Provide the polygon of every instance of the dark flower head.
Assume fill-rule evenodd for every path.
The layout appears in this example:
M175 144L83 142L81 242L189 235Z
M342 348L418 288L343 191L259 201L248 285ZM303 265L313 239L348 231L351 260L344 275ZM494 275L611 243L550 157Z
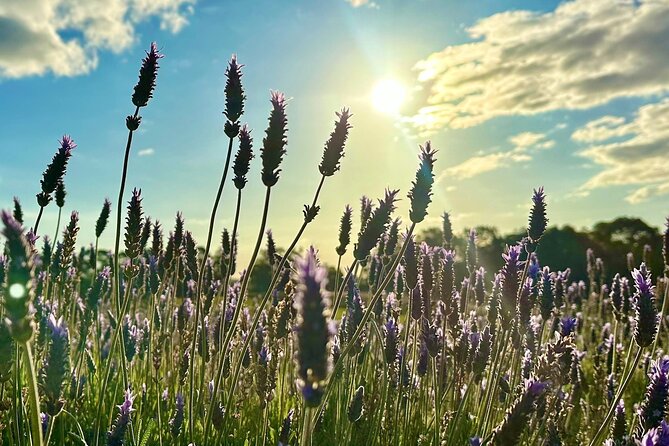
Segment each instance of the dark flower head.
M634 296L635 306L635 326L634 337L637 344L641 347L647 347L653 343L658 327L658 314L655 302L655 289L652 283L651 275L643 262L639 269L635 269L632 274L635 282L635 287L636 291Z
M644 399L639 408L639 418L641 427L646 431L659 426L666 414L667 403L669 402L669 356L665 356L651 363L649 377L650 379L646 391Z
M352 208L348 205L346 205L344 212L340 221L339 234L339 244L336 249L336 251L339 256L343 256L346 252L348 244L350 243L350 237L352 225Z
M127 431L128 427L131 422L131 415L134 410L132 406L135 396L131 393L130 389L126 389L124 397L124 401L121 405L117 406L119 410L119 413L111 430L107 432L107 446L122 446L124 443L125 435Z
M231 123L236 123L243 113L245 99L246 99L241 82L242 73L240 69L244 66L237 62L237 57L233 54L226 70L225 74L227 78L225 88L225 110L224 114ZM237 135L233 134L227 135L232 138Z
M290 433L294 416L295 410L291 408L287 415L283 420L279 437L278 444L280 446L289 446Z
M341 111L336 113L338 120L335 121L335 127L326 143L319 168L320 173L324 176L331 176L340 169L340 161L344 154L344 148L348 135L349 130L351 126L349 122L351 115L348 109L344 108Z
M96 238L99 238L102 234L106 227L109 219L111 207L111 203L109 199L105 198L100 214L97 220L95 230Z
M156 43L152 41L150 48L142 62L142 65L140 69L138 82L134 88L132 99L133 104L137 107L143 107L147 105L149 100L153 97L153 91L156 85L157 72L159 67L158 62L164 55L158 51Z
M421 153L419 157L420 159L420 164L408 196L411 202L410 219L413 223L419 223L423 221L427 214L427 207L431 201L432 191L431 191L434 181L434 173L433 173L436 151L432 150L430 141L426 141L425 146L420 146Z
M69 135L64 135L60 141L60 146L53 157L51 162L43 173L43 177L41 181L41 191L37 196L38 204L42 207L46 206L52 199L51 195L55 192L58 185L62 180L66 172L67 164L71 155L72 150L77 146Z
M286 98L282 92L272 92L270 101L272 105L272 109L270 113L269 122L261 151L262 167L262 180L264 185L268 187L274 186L278 181L281 170L280 165L286 152L287 136Z
M643 437L640 443L641 446L669 446L669 426L665 420L662 420L660 426L649 430Z
M132 193L132 197L127 208L128 212L126 219L125 244L125 252L127 257L131 259L138 257L140 253L141 242L142 217L143 213L141 203L141 189L137 189L135 188Z
M449 212L444 212L442 216L442 228L443 244L445 249L451 249L452 242L453 238L453 231Z
M57 184L57 185L55 193L55 197L56 205L60 208L64 207L65 203L66 192L63 180L61 179Z
M329 343L331 335L328 323L328 300L325 295L324 286L327 281L325 268L319 267L313 251L309 250L304 258L297 260L298 284L294 306L297 312L297 323L295 331L296 341L296 352L295 357L297 365L298 384L307 405L311 407L316 406L320 403L324 391L324 387L330 367Z
M399 329L395 320L391 315L384 325L384 356L388 365L394 364L397 358L398 354L399 333Z
M399 190L392 190L386 189L384 200L379 200L379 205L372 212L366 225L361 230L358 236L358 241L354 248L354 257L359 261L365 260L371 251L378 242L380 237L384 234L390 221L391 214L395 209L395 204Z
M175 409L173 417L169 420L170 432L174 438L179 437L184 420L184 410L185 404L183 396L181 392L177 392L176 396Z
M23 225L23 213L21 205L19 199L16 197L13 198L14 205L13 216L16 221L20 224Z
M561 335L564 337L568 336L572 333L574 333L577 325L577 319L569 316L565 316L567 317L562 318L560 324L561 331Z
M247 182L246 176L249 171L251 161L254 157L252 149L252 139L247 125L244 125L239 132L239 148L236 154L233 164L233 171L235 175L233 181L237 189L243 189Z
M360 200L361 206L360 222L361 230L365 227L370 217L372 212L373 206L372 200L366 196L362 196Z
M502 422L495 428L491 442L492 445L511 445L518 444L521 436L528 423L530 416L536 407L536 402L546 389L547 384L541 381L529 380L525 380L524 390L520 396L508 410Z
M547 226L548 220L546 216L546 204L543 186L535 190L532 198L533 204L530 214L528 228L527 230L530 241L535 244L537 243L545 231Z

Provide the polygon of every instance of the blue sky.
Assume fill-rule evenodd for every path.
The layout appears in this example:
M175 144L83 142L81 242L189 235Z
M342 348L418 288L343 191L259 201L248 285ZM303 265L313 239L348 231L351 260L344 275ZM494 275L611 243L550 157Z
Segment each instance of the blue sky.
M78 2L71 0L22 2L11 0L0 7L0 128L4 161L0 166L0 201L7 207L15 195L22 199L29 223L36 215L39 180L63 133L71 134L78 144L66 179L68 212L75 209L81 213L81 241L92 241L94 223L104 198L116 199L126 133L123 118L133 111L130 97L144 49L155 39L164 53L154 99L142 110L143 122L134 142L127 185L142 188L146 213L170 227L177 209L183 211L189 229L204 243L208 217L223 166L227 142L222 130L224 70L232 52L245 64L243 81L248 98L245 116L259 148L268 113L270 89L278 89L290 96L288 151L268 221L280 245L286 246L301 223L301 206L310 201L319 177L317 165L338 109L351 107L353 127L341 171L325 183L321 214L307 232L303 244L316 243L326 259L333 259L339 215L347 202L357 211L359 196L381 197L385 186L400 188L405 197L417 163L418 145L430 138L438 151L436 194L427 225L437 223L442 210L452 211L458 231L475 224L495 225L506 231L524 226L533 186L546 186L551 223L581 227L621 215L639 216L659 227L668 210L669 168L664 166L669 149L669 104L663 100L669 86L669 2L540 2L343 0L226 2L179 0L152 2L129 0ZM248 245L255 235L263 195L256 158L244 199L240 241ZM406 99L393 114L376 108L369 96L379 81L392 78L406 90ZM232 224L234 197L231 183L225 191L216 230ZM47 234L55 231L56 207L48 206L42 228ZM108 230L102 245L111 245L112 231ZM406 198L400 205L400 215L406 215Z

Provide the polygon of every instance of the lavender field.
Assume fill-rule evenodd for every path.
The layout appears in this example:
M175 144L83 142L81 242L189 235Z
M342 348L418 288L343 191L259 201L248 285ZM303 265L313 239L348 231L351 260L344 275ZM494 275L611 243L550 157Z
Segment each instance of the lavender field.
M207 239L195 240L187 219L177 212L173 221L159 221L146 214L141 188L127 181L145 115L150 120L153 95L160 95L161 51L152 43L141 63L137 85L128 85L129 98L123 166L108 166L118 170L119 190L96 190L102 207L96 222L65 211L71 158L78 156L77 135L63 136L37 185L41 165L34 165L36 200L3 204L0 267L0 440L7 445L462 445L643 445L669 445L669 375L667 299L669 262L669 225L656 245L614 261L627 266L613 271L594 249L582 249L588 280L573 277L571 267L552 268L541 262L557 246L542 247L551 214L549 189L526 190L529 215L517 213L517 226L527 224L523 233L494 256L502 267L494 270L481 260L478 234L474 228L457 244L451 219L459 209L438 209L431 200L440 184L435 181L435 162L445 151L428 141L415 148L415 166L407 167L405 178L412 178L408 190L394 189L403 179L386 178L388 189L377 199L347 195L350 205L341 210L333 265L321 260L322 252L302 242L306 227L319 224L323 193L331 178L347 168L349 133L366 131L356 126L354 107L336 110L333 129L324 139L320 163L299 174L314 182L313 200L305 204L300 224L290 229L295 237L280 247L272 235L269 208L283 206L272 194L292 172L283 172L284 158L304 156L303 147L288 147L290 108L284 95L274 90L269 97L267 122L245 123L247 97L266 94L245 89L245 74L257 68L240 64L234 55L227 64L221 137L227 149L219 186L211 192ZM249 189L264 193L262 213L252 229L256 243L239 244L240 218ZM427 216L442 216L437 237L424 237ZM95 227L95 240L79 238L79 227ZM221 232L218 228L223 213L235 223ZM59 215L56 228L41 220L46 214ZM100 237L112 233L114 246L101 246ZM223 191L234 190L235 203L224 203ZM250 286L261 267L268 280ZM405 216L395 209L400 199L409 205ZM253 164L261 168L259 176L249 174Z

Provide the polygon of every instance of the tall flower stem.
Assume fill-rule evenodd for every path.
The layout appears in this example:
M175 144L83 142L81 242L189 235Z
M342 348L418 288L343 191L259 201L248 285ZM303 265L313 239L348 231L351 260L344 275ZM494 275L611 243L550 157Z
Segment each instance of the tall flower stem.
M208 434L211 423L211 417L218 393L222 379L224 364L225 366L225 355L221 354L214 380L214 386L212 396L205 420L204 433L204 439L208 438ZM242 199L242 190L238 189L236 208L235 212L235 216L231 238L230 259L234 258L236 247L236 238ZM227 269L222 288L223 292L223 299L222 304L223 312L227 308L228 286L231 275L231 269L230 264ZM224 336L227 340L227 335L224 331L224 313L223 313L221 321L222 327L220 337L220 344L223 345L224 341ZM232 329L230 326L228 329Z
M63 209L59 207L58 215L57 219L57 223L55 233L53 239L53 245L55 246L57 239L60 226L62 210Z
M98 403L96 412L95 423L95 445L99 445L100 427L100 418L108 384L112 373L112 367L109 366L105 375L99 395ZM123 324L119 317L113 333L111 342L109 358L111 358L118 340ZM126 297L123 302L123 306L118 315L124 315L128 310L130 299ZM127 382L127 375L125 360L125 353L121 352L123 373L125 385ZM129 291L130 287L129 284L126 288L126 295Z
M30 407L30 419L32 443L33 446L43 446L43 440L40 416L39 396L36 371L35 370L35 362L33 358L32 350L29 342L22 343L22 348L26 356L26 366L28 373L28 396Z
M194 418L193 414L195 389L194 388L194 368L197 337L198 326L201 324L201 299L204 271L211 247L213 233L217 210L227 177L234 138L230 137L228 147L225 164L221 179L211 213L207 239L203 256L199 270L198 280L195 297L195 325L193 331L189 369L190 391L188 412L189 426L190 442L193 443L194 427Z
M120 302L119 253L121 226L123 206L123 197L126 181L130 152L134 130L129 129L128 134L124 157L122 174L117 203L117 207L114 258L114 289L113 293L117 312L117 316L120 316L121 302ZM137 106L134 113L133 118L137 118L139 111L139 106Z
M41 220L43 214L44 208L44 206L40 206L40 210L39 210L33 230L33 233L37 236L39 224Z
M223 344L221 351L221 364L225 363L226 356L229 354L228 347L234 334L236 325L242 310L244 298L248 287L249 282L262 242L265 231L269 209L269 205L271 192L271 187L267 186L266 191L265 200L261 219L261 223L253 253L250 259L241 284L239 295L239 301L235 307L235 311ZM207 435L209 428L211 418L211 414L215 398L212 398L209 411L205 425L205 443L207 440ZM222 373L222 367L219 367L219 373L217 379L218 382ZM216 395L217 388L214 388L214 395ZM226 415L230 411L226 409Z
M606 431L608 425L622 396L632 377L639 363L643 349L639 347L635 356L632 366L629 370L616 395L604 420L593 438L589 444L589 446L593 446L598 445L602 436Z
M316 414L320 414L324 407L331 392L333 386L331 384L341 369L343 363L342 358L346 358L358 339L362 334L368 321L373 313L374 307L380 298L388 284L393 277L403 255L414 231L416 223L412 223L408 230L407 235L400 250L398 252L380 286L371 299L361 319L357 329L353 335L348 341L346 347L341 351L339 360L335 363L324 394Z
M669 285L669 278L665 272L664 284L663 301L660 315L658 328L655 335L654 341L652 345L650 358L653 359L655 355L656 350L660 333L664 324L664 320L666 313L668 304L668 300L669 294L668 295Z
M270 297L272 291L289 256L294 249L310 221L311 220L305 219L289 247L282 257L278 265L272 281L262 300L255 311L253 320L248 333L254 333L257 326L262 315L262 312ZM236 360L231 386L228 397L226 407L229 407L233 399L239 374L241 370L243 355ZM322 176L314 196L312 203L312 207L316 206L317 201L324 183L325 176ZM249 346L253 336L247 336L241 351L244 353ZM226 410L226 417L228 412Z

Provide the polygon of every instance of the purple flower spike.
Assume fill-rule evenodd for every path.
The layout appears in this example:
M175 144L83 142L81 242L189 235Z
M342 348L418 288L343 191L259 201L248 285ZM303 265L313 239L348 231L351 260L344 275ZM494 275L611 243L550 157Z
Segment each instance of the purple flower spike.
M641 446L669 446L669 426L666 421L662 420L660 426L656 428L650 429L643 437L641 441Z

